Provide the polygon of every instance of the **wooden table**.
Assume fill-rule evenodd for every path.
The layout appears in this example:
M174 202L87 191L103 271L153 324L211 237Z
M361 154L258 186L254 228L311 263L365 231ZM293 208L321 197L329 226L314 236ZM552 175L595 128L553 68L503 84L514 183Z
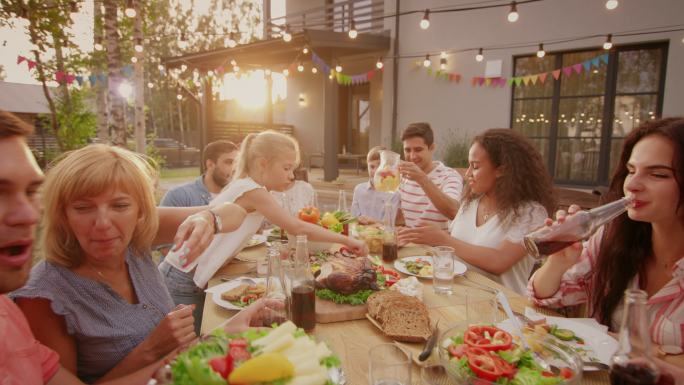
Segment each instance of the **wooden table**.
M341 359L348 385L364 385L368 383L368 348L377 344L392 342L392 340L385 336L366 319L325 324L317 324L313 333L318 339L326 342ZM440 329L445 331L448 325L465 319L465 302L464 289L468 287L477 287L473 282L502 290L508 298L514 310L523 312L525 307L531 305L528 299L494 282L480 274L470 271L466 273L466 278L459 277L454 279L454 296L442 296L434 294L430 280L424 280L424 301L428 307L432 320L440 319ZM221 283L219 278L223 276L238 276L244 273L253 271L254 263L248 262L267 250L263 245L245 250L233 261L219 270L214 278L209 283L209 287ZM230 311L217 306L208 294L205 303L202 325L202 333L208 332L233 315L236 311ZM608 372L585 372L581 384L591 385L598 384L609 384ZM399 250L399 258L425 254L420 247L406 247ZM415 356L422 350L422 344L400 344ZM414 365L412 376L413 384L421 384L419 367ZM537 309L542 312L554 314L546 309ZM430 361L438 356L435 351Z

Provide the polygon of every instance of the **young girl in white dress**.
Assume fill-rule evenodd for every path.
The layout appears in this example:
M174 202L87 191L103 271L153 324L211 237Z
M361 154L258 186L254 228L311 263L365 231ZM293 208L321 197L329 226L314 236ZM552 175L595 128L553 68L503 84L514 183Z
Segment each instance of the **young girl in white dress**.
M217 235L212 243L200 257L194 280L199 287L204 287L208 281L225 262L240 252L249 239L257 233L264 219L285 230L290 235L307 235L309 240L340 243L344 245L356 254L364 255L368 252L365 243L327 230L320 226L301 221L281 207L269 191L284 191L294 180L294 172L299 162L299 145L293 137L272 131L267 131L256 134L249 134L242 143L232 183L212 201L212 205L227 202L233 202L243 207L248 213L241 226L233 233Z

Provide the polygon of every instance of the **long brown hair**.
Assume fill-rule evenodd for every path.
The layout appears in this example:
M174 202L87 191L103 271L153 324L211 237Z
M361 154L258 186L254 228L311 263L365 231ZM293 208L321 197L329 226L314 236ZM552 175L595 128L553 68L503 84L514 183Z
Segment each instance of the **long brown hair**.
M603 324L610 325L613 312L619 304L630 281L638 274L641 285L646 283L645 268L652 257L652 227L650 223L631 220L627 214L623 214L605 228L593 276L593 289L591 300L594 315ZM624 195L623 188L628 171L626 166L635 145L643 138L653 135L659 135L669 140L674 147L673 174L679 188L680 195L676 210L684 203L684 118L669 118L647 122L631 132L625 139L620 159L611 182L607 200L612 201L620 198Z
M493 192L504 223L508 223L514 217L519 215L523 204L529 202L538 202L551 214L556 208L552 181L540 154L526 138L511 129L490 129L475 137L472 143L478 143L485 149L494 167L501 169L502 175L498 177ZM477 197L466 183L463 195L463 203L465 207Z

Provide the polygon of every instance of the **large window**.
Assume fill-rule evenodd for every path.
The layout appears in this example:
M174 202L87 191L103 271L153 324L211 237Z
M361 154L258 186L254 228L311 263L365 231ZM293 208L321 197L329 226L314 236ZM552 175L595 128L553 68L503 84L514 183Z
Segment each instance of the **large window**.
M516 77L547 73L546 82L526 85L514 86L511 120L511 127L528 137L542 154L555 181L562 184L592 186L607 183L618 159L623 139L634 128L646 120L655 118L661 115L667 43L655 43L635 46L623 46L612 49L608 55L608 63L583 67L580 73L573 72L569 77L562 73L557 81L552 77L552 71L594 59L605 53L602 49L552 53L540 58L533 56L522 56L514 58L514 73Z

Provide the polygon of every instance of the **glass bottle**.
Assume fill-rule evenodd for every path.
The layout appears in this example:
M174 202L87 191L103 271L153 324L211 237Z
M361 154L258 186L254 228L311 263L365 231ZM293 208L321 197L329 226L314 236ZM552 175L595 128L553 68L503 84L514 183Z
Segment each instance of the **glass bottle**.
M307 239L306 235L298 235L296 239L296 248L291 288L291 304L290 308L291 314L291 318L295 325L307 331L313 330L315 323L315 286L314 277L311 271L308 252Z
M651 342L648 330L648 319L646 310L647 294L642 290L630 290L625 291L624 307L619 335L619 346L617 351L613 356L611 360L610 380L612 385L655 385L659 378L659 371L652 358Z
M400 155L394 152L386 150L380 151L380 163L374 175L373 183L376 190L378 191L391 193L396 192L400 184L399 165L400 159Z
M395 215L394 208L391 201L388 200L384 206L383 225L384 229L383 233L383 237L382 258L385 263L392 263L398 258L398 249L397 245L394 219Z
M345 190L341 189L340 188L338 195L338 202L337 211L340 212L347 213L349 212L347 204L347 195ZM348 236L349 234L349 223L343 223L342 234Z
M563 223L556 223L551 226L544 226L525 236L524 240L525 246L530 255L536 258L553 254L565 248L574 243L588 238L599 228L625 212L633 200L631 197L623 197L623 198L588 211L580 211L571 216L567 217Z
M270 300L274 300L280 302L281 306L273 306L267 305L265 311L267 312L263 318L263 326L268 327L275 323L279 325L285 322L289 318L288 314L289 294L285 285L285 276L281 257L283 247L287 248L287 245L281 246L282 242L276 241L270 244L267 251L268 267L265 297Z

